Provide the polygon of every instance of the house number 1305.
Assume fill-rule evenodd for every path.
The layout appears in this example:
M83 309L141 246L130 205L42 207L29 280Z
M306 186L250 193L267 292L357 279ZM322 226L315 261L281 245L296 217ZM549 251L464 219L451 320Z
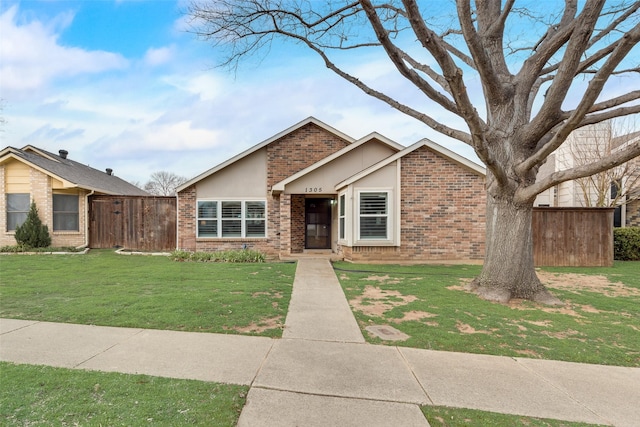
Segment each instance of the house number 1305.
M308 193L318 193L322 192L322 187L305 187L305 192Z

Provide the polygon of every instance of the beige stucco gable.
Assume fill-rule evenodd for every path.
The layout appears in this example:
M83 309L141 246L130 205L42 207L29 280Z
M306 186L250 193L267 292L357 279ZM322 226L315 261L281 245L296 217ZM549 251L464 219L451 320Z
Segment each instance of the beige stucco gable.
M266 149L264 147L242 158L225 168L220 170L196 183L197 194L198 198L204 199L209 198L226 198L231 199L239 197L248 198L263 198L267 190L267 158Z

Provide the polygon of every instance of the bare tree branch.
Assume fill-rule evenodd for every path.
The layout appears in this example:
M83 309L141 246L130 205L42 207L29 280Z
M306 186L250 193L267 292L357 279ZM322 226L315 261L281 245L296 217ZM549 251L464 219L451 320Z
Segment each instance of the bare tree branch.
M640 141L636 141L635 143L631 144L626 148L608 156L597 160L592 163L582 165L569 169L555 172L541 180L525 188L522 188L517 191L516 198L522 201L533 199L538 194L545 190L563 182L583 178L614 167L630 160L636 157L640 156Z

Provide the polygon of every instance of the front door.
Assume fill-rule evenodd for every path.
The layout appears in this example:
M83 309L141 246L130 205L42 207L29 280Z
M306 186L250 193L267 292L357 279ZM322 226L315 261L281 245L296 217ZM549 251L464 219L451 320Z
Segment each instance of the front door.
M306 228L305 245L305 249L331 249L331 199L327 198L309 198L305 200L305 224Z

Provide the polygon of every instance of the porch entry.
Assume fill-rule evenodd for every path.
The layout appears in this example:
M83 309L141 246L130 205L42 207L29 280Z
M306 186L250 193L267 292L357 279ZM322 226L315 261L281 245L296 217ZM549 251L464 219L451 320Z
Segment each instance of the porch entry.
M331 249L331 198L307 198L305 201L305 249Z

